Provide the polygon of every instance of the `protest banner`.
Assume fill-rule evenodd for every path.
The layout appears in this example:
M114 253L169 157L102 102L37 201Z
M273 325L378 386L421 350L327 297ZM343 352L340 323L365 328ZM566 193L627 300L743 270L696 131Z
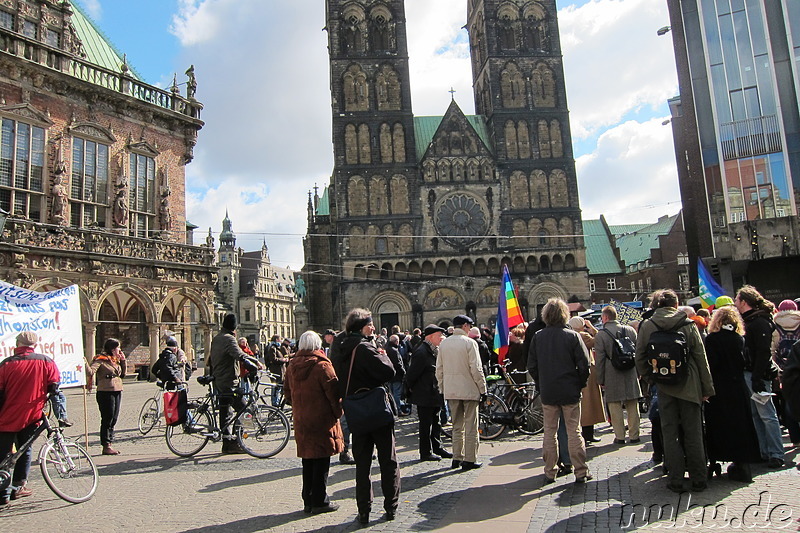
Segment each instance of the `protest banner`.
M0 361L13 354L16 346L16 336L23 331L32 331L40 337L35 351L53 358L59 369L61 377L61 388L82 386L86 384L83 336L80 308L80 297L77 285L73 285L49 292L36 292L0 281Z

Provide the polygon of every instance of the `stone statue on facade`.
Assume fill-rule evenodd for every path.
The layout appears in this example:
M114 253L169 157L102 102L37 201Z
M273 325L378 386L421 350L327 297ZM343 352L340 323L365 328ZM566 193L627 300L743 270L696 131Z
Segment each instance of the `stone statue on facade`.
M68 194L66 186L64 184L64 176L66 169L63 161L59 161L56 165L54 176L54 181L51 192L52 200L52 215L51 219L54 224L63 226L67 225L68 212Z
M190 65L190 66L185 73L188 78L186 83L187 91L187 99L194 99L196 94L197 84L196 78L194 72L194 65Z
M114 186L115 190L112 208L112 220L115 228L123 228L128 226L129 212L128 202L129 198L128 189L128 178L124 170L123 156L120 156L119 165L119 172L117 180Z
M169 186L163 186L161 189L160 214L159 225L161 232L167 232L171 231L172 219L171 209L169 203L169 199L171 192Z

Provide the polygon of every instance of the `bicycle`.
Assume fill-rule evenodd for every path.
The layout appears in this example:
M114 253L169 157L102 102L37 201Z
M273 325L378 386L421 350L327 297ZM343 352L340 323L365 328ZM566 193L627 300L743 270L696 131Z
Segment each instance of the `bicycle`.
M218 421L219 394L213 386L214 376L201 376L196 379L201 385L209 387L209 391L205 397L188 401L187 419L182 424L166 427L166 443L171 452L181 457L190 457L201 451L209 441L220 442L224 431L232 427L239 445L251 456L259 458L271 457L283 450L289 441L290 431L290 423L282 411L278 408L260 403L260 395L258 391L258 380L253 384L253 388L242 396L242 401L231 420L221 428Z
M533 382L517 383L512 377L511 372L506 371L510 360L502 365L494 365L500 373L487 376L487 380L491 383L489 389L493 391L492 395L496 397L506 405L506 411L498 407L493 414L493 422L502 423L504 427L511 427L524 434L533 435L543 431L543 412L539 393ZM501 429L495 436L486 438L495 438L503 433Z
M151 431L156 425L160 425L163 414L163 393L166 391L164 382L158 380L156 383L157 388L153 397L146 400L141 408L138 420L138 429L141 435L145 435Z
M479 439L484 440L491 440L496 438L505 430L505 424L499 421L504 419L504 415L508 412L508 407L502 399L494 394L488 393L484 399L479 403L478 420L478 425ZM441 434L444 438L452 439L452 430L448 427L442 427Z
M38 453L38 460L43 478L48 486L57 496L71 503L82 503L92 498L98 486L98 471L89 453L78 444L67 440L58 424L51 424L46 414L43 413L39 425L31 437L19 447L16 453L10 454L0 462L0 491L5 491L12 481L12 472L17 461L43 433L47 432L47 439Z

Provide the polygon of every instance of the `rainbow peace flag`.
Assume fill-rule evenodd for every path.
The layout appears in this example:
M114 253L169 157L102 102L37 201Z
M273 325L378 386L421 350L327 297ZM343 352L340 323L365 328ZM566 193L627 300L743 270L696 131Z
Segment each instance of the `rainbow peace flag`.
M716 300L719 296L725 295L725 291L715 279L701 258L698 259L699 297L703 308L714 308Z
M501 285L500 289L498 310L495 335L494 340L494 350L498 355L498 362L502 364L508 351L509 341L509 330L514 327L524 322L518 300L516 291L512 282L506 265L504 265Z

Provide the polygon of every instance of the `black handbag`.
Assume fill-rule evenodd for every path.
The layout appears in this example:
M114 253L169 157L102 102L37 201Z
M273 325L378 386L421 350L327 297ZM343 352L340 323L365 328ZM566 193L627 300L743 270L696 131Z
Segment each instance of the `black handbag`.
M395 421L395 415L393 407L393 402L387 391L382 385L371 389L360 389L353 394L349 394L349 387L356 350L354 348L351 358L350 368L348 374L348 383L343 402L343 408L349 430L354 434L366 434L381 428L393 425Z

